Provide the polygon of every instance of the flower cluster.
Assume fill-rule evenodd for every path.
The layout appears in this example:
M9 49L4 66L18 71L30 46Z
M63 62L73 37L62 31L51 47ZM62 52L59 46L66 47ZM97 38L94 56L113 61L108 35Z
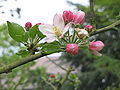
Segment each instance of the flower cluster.
M98 51L102 50L103 46L104 48L104 43L101 41L89 41L89 35L92 31L93 33L93 27L91 25L87 25L83 28L81 28L85 20L85 12L81 11L76 12L74 13L68 10L64 10L66 11L63 11L62 15L56 14L55 14L53 19L53 23L52 25L48 24L39 24L39 28L40 32L41 32L45 35L47 36L44 39L45 42L50 43L56 41L58 41L62 48L68 53L74 55L78 54L79 49L83 47L88 47L90 51L94 54L98 56L99 56L103 55L98 52Z

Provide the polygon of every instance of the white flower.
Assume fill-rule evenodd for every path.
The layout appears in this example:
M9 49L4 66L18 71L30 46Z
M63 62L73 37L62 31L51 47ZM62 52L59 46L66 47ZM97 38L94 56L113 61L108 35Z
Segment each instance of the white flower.
M57 14L55 14L53 20L53 25L46 24L44 25L39 25L39 30L45 35L47 36L44 38L45 41L49 43L54 41L58 39L56 38L62 38L67 31L69 30L70 24L67 24L65 27L65 24L62 16L61 16Z
M85 37L89 37L89 35L87 31L83 29L76 28L75 30L79 33L77 34L80 39L81 37L81 39Z

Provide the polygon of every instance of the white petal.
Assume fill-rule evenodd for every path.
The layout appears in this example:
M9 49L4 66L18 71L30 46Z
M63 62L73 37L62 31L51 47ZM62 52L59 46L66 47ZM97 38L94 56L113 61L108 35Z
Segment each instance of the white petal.
M62 35L63 35L68 31L70 27L70 23L68 24L64 27Z
M61 27L59 28L63 29L65 24L64 23L63 17L57 14L55 14L53 20L53 25L56 26Z
M102 54L97 51L92 51L93 54L97 56L102 56Z
M52 30L53 26L48 24L44 25L39 25L39 29L44 35L49 36L53 36L53 34L54 34Z
M46 37L46 42L50 43L56 40L58 38L54 37L48 37L50 38Z

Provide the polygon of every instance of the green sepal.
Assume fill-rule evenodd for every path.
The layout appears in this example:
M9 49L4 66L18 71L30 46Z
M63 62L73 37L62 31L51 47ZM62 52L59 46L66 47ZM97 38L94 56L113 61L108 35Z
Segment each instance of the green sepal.
M15 54L23 57L29 56L28 55L30 54L29 51L25 50L21 50L17 53Z

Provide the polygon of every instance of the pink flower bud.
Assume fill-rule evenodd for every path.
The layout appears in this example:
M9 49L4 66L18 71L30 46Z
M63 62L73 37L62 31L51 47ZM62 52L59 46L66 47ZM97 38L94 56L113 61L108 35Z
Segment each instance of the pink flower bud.
M44 25L44 23L37 23L37 25Z
M31 28L32 26L31 22L26 22L25 27L27 28Z
M66 49L65 48L66 52L67 52L74 55L78 54L79 48L77 44L67 44Z
M105 45L104 44L102 41L92 41L94 42L90 42L89 47L89 48L92 52L94 54L98 56L99 56L103 55L98 52L98 51L102 50Z
M85 28L87 31L92 31L92 28L94 28L90 25L86 25Z
M65 22L68 21L66 22L71 22L73 19L73 13L70 11L66 10L64 11L63 12L63 16L62 14L64 21Z
M83 24L85 19L85 13L83 11L79 11L75 13L73 17L73 24Z
M51 78L55 78L55 75L52 74L48 76Z

